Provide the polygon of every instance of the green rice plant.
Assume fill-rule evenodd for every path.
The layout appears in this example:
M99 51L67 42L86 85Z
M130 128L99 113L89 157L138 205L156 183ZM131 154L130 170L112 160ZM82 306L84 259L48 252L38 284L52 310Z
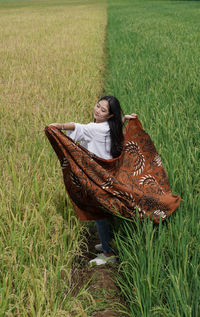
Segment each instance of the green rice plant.
M64 190L61 171L57 158L44 134L44 128L48 123L73 121L84 122L90 120L91 110L102 90L104 59L103 47L105 34L106 16L106 1L97 2L92 0L80 1L73 0L23 1L8 1L0 0L0 89L1 93L0 100L1 136L0 140L1 154L0 227L0 316L87 316L88 309L95 304L85 286L73 295L76 284L73 278L74 262L76 257L82 256L87 247L85 238L86 228L77 220Z
M140 222L137 218L132 222L119 219L118 228L115 233L115 238L121 262L120 268L119 283L122 291L130 306L130 316L191 316L197 317L199 313L199 234L199 217L198 213L200 204L199 196L200 182L199 162L200 154L198 143L200 139L199 118L199 71L198 67L200 54L199 29L199 15L200 7L198 2L176 1L165 1L109 0L108 13L107 40L108 68L105 86L106 93L115 95L120 101L125 113L137 113L145 129L151 136L162 159L163 164L168 174L172 192L177 193L183 198L178 210L164 223L155 226L147 220Z

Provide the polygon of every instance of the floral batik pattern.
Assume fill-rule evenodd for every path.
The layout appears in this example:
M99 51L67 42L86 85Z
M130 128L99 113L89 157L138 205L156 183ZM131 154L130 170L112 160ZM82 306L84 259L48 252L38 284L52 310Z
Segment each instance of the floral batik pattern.
M124 142L124 146L121 155L117 158L109 160L101 159L68 137L63 132L52 126L47 126L44 131L57 155L61 165L65 186L77 214L81 220L93 220L105 218L112 214L129 218L134 217L138 213L141 220L148 216L153 222L157 223L164 220L169 216L178 208L181 199L178 195L174 195L170 192L168 177L162 165L161 158L156 149L149 135L144 131L140 122L137 118L128 122L124 133L125 137Z

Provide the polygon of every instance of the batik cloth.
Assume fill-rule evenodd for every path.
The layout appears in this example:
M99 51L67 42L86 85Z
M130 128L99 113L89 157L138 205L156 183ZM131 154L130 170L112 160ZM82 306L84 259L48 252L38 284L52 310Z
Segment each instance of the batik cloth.
M137 213L141 219L148 217L154 222L157 223L164 220L169 216L178 208L181 198L177 195L173 195L170 190L168 178L166 173L162 165L161 159L149 135L143 129L142 125L138 119L131 119L128 123L124 132L124 146L121 154L118 158L106 160L98 157L71 139L55 127L49 126L45 127L45 132L61 164L65 186L75 210L81 220L94 220L106 218L111 214L129 218L135 217Z

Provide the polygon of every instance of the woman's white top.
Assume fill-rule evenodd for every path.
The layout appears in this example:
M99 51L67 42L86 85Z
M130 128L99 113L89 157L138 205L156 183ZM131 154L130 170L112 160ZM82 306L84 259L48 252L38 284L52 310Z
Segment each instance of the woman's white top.
M112 157L111 152L110 154L111 145L110 130L109 125L107 121L100 123L92 123L86 124L74 123L76 129L72 131L68 130L67 132L67 136L68 136L75 141L81 141L80 144L93 153L99 157L106 159L111 159Z

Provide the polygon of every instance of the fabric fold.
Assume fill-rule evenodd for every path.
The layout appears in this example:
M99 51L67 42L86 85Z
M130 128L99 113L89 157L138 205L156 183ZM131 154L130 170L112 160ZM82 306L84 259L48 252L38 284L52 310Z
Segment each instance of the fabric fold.
M125 135L124 146L121 154L118 158L107 160L98 157L71 139L58 129L52 126L47 126L44 131L59 159L62 169L65 186L75 210L81 220L95 220L105 218L112 214L128 218L133 217L138 213L140 218L150 217L153 222L157 223L164 220L169 216L178 208L181 198L177 195L173 195L170 190L167 175L162 165L161 159L149 135L143 129L142 125L138 119L133 119L128 122L125 131Z

